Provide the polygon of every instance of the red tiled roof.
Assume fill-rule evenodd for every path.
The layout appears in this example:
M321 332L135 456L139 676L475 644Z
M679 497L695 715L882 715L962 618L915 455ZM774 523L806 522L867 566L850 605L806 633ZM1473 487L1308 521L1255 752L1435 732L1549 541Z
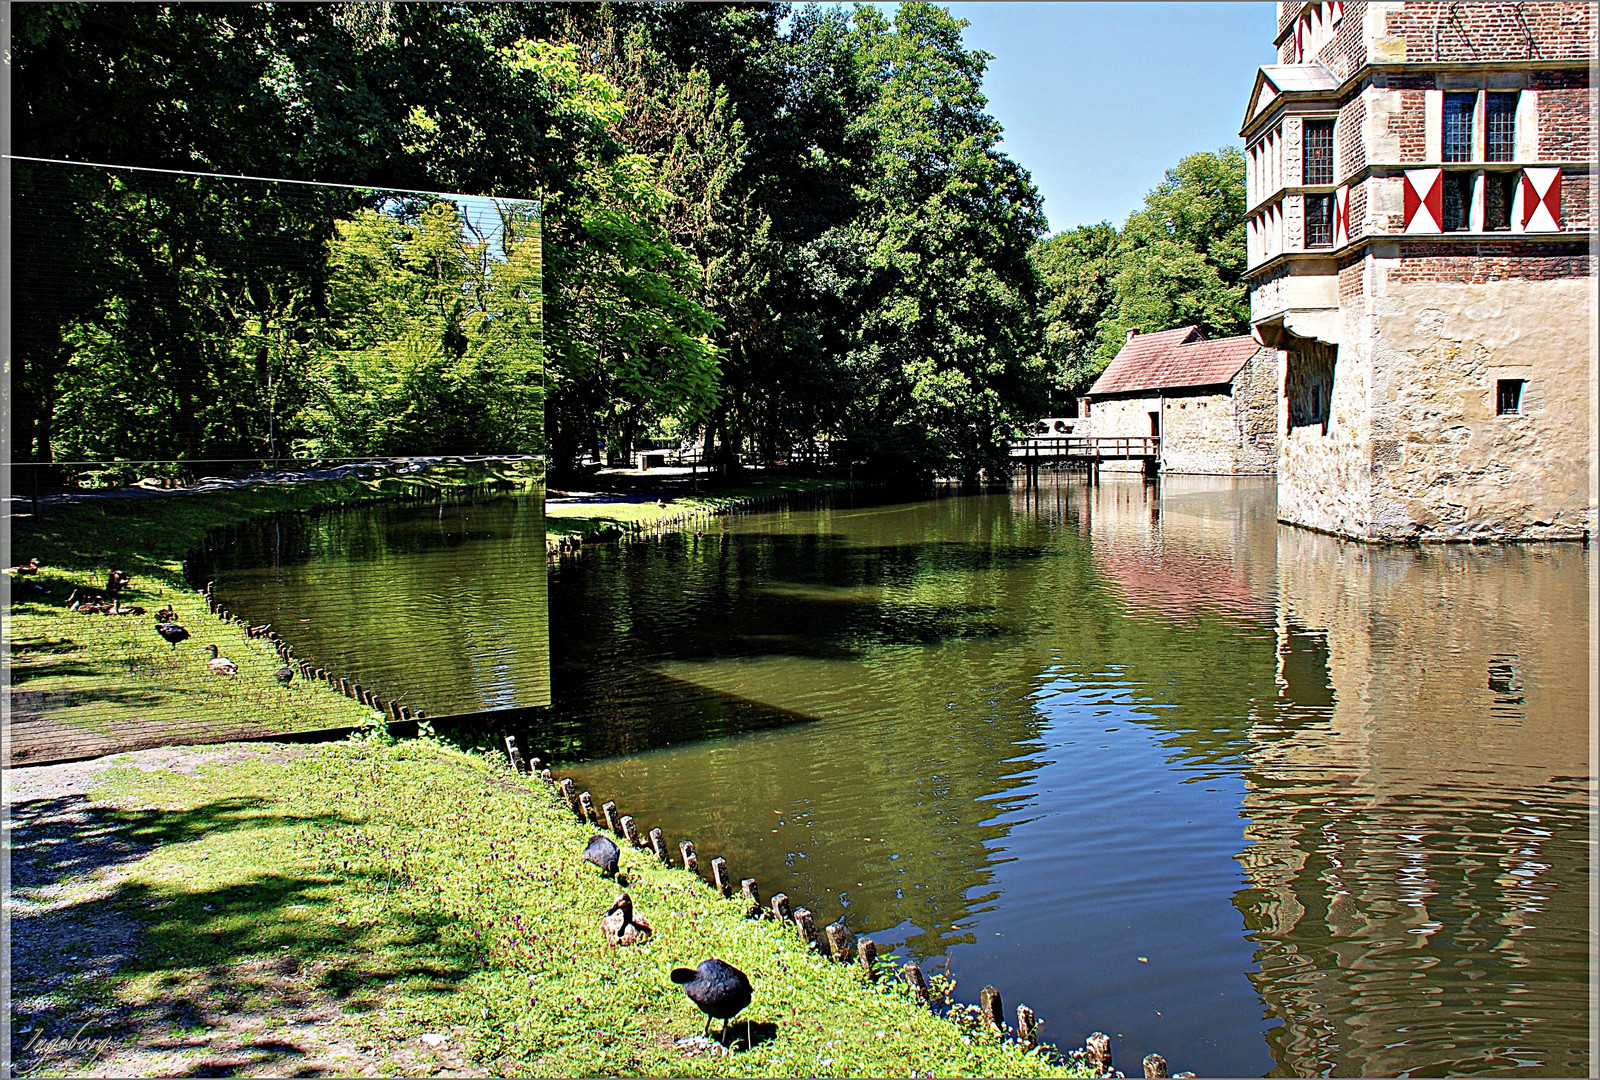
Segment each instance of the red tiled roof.
M1086 395L1096 397L1147 390L1229 384L1260 345L1249 335L1207 341L1197 327L1191 326L1173 330L1137 335L1127 342Z

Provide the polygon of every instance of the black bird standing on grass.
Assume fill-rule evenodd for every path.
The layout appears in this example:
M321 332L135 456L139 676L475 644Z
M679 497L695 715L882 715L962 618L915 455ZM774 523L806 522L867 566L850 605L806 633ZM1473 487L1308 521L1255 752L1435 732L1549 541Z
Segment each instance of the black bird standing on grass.
M155 627L157 633L173 647L174 651L177 645L191 636L183 626L175 622L158 622Z
M596 834L590 840L584 854L585 859L597 866L606 877L615 878L619 864L619 849L615 843L603 835Z
M707 1017L705 1035L709 1034L711 1018L723 1020L721 1038L726 1039L728 1021L748 1006L752 997L752 987L745 974L733 966L714 958L700 962L697 969L676 968L670 973L672 981L683 986L685 993ZM746 1048L751 1043L748 1019L746 1025Z
M291 684L294 675L293 670L286 665L279 668L275 674L276 679L285 687Z

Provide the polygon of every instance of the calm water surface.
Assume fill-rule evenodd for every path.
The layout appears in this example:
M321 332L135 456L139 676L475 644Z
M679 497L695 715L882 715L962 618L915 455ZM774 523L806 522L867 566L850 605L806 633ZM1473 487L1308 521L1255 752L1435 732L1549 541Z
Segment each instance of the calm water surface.
M987 983L1046 1018L1045 1037L1068 1046L1105 1029L1125 1072L1152 1050L1204 1075L1589 1074L1588 553L1574 544L1499 548L1365 548L1276 524L1270 481L1050 482L1041 490L727 519L716 532L584 555L548 576L550 708L506 714L509 726L594 793L762 884L936 970L949 970L968 1002ZM501 694L479 702L532 702L495 673L539 666L543 620L532 615L542 551L518 547L540 515L508 499L426 539L395 512L351 511L352 531L414 571L390 569L370 619L332 635L352 658L405 650L394 625L439 608L460 631L389 676L425 684L446 659ZM218 591L237 609L270 604L299 619L318 601L294 583L358 561L323 539L267 570L218 570Z

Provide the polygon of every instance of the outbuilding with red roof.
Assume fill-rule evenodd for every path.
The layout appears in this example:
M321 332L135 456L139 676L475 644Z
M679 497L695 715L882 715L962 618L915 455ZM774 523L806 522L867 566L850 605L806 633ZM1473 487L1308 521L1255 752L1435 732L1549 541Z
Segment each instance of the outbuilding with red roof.
M1131 330L1126 343L1083 399L1078 434L1097 436L1157 436L1161 439L1159 465L1162 473L1271 474L1276 472L1278 353L1247 336L1208 340L1196 325L1146 334ZM1101 468L1138 470L1141 462L1104 463Z

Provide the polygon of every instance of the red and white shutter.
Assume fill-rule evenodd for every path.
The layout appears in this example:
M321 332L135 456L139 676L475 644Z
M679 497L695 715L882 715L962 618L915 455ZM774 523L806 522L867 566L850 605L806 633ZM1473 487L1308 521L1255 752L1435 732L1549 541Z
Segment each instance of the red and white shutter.
M1350 190L1347 184L1336 189L1335 195L1333 241L1335 247L1343 246L1349 243L1350 237L1350 217L1349 200Z
M1330 24L1337 26L1342 19L1344 3L1340 0L1333 0L1330 6Z
M1521 232L1533 233L1560 232L1561 198L1561 169L1557 167L1524 168L1514 200L1513 211L1513 224Z
M1404 233L1442 233L1442 168L1405 170L1404 175Z

